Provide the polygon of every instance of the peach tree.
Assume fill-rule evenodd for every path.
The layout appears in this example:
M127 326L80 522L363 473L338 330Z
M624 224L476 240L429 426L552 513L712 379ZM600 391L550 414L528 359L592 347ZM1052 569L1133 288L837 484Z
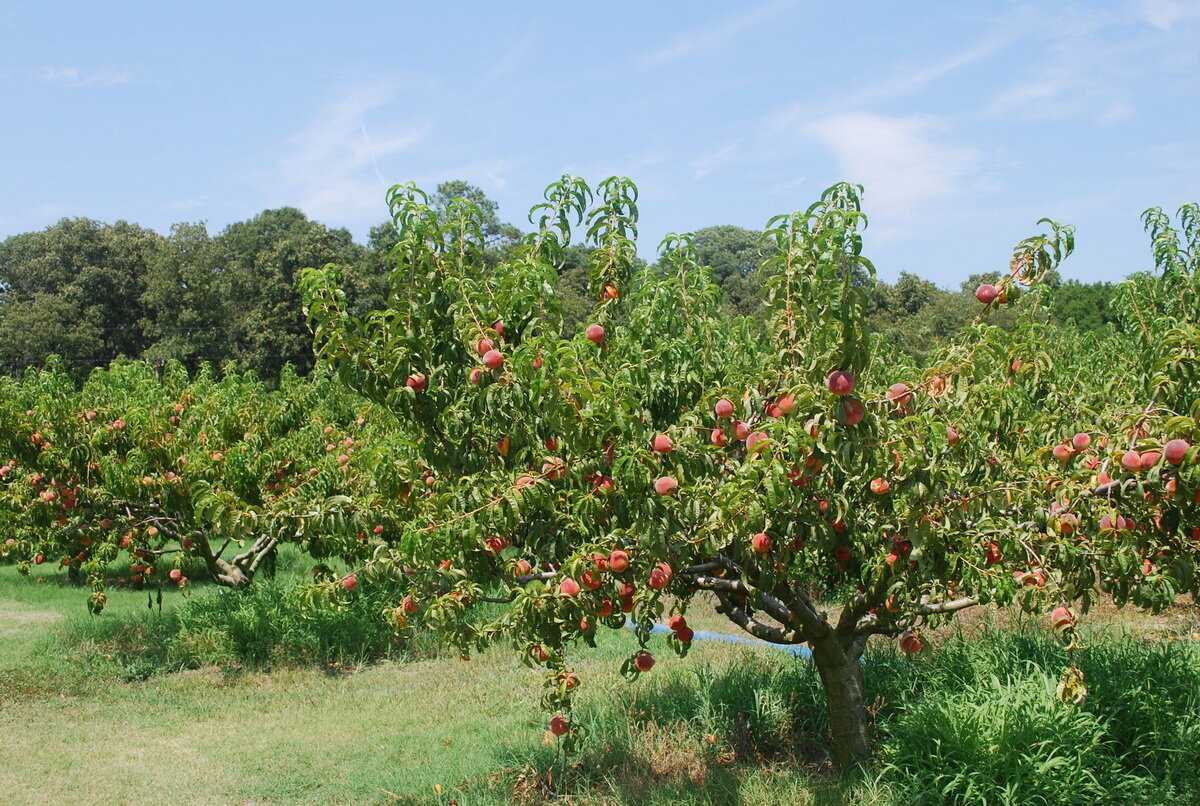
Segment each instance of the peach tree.
M357 488L352 456L373 429L361 416L363 402L326 378L303 379L285 369L277 390L269 390L255 376L230 369L218 380L208 368L191 376L177 363L168 364L160 376L148 363L124 362L94 372L82 387L53 359L45 368L0 381L0 551L26 573L45 563L62 567L94 589L88 602L94 613L103 610L111 563L128 561L128 582L136 587L186 585L188 560L202 563L216 584L244 588L273 557L278 545L290 541L316 557L336 556L353 563L367 554L365 524L344 493Z
M1097 349L1039 316L1039 281L1074 249L1072 228L1043 219L1044 231L1016 245L1004 281L979 288L980 318L926 368L887 360L865 324L874 268L862 254L860 188L838 183L806 210L770 219L764 235L771 316L769 331L719 313L717 291L686 235L667 236L655 267L636 260L637 192L627 179L607 179L595 190L569 175L551 186L529 217L535 228L500 266L485 262L480 210L458 201L440 218L416 186L394 186L388 200L398 231L388 308L359 319L348 314L336 266L308 271L301 283L319 354L347 384L396 416L397 431L363 460L375 479L355 503L385 527L371 557L352 572L354 582L400 578L410 589L394 614L401 629L415 612L464 651L508 640L527 663L545 668L552 732L577 741L568 704L579 679L567 658L603 630L668 620L671 650L686 655L693 637L686 611L696 595L708 595L733 624L768 643L809 646L824 685L836 760L848 767L871 753L860 660L871 636L894 637L906 653L924 649L923 629L974 605L1000 601L1047 613L1068 642L1075 641L1073 602L1087 606L1098 584L1119 600L1156 607L1195 587L1193 545L1196 415L1195 216L1184 219L1190 242L1175 240L1179 268L1137 280L1125 289L1128 320L1146 317L1145 332ZM562 335L552 290L556 261L580 228L591 247L592 316L580 332ZM987 314L1005 304L1027 312L1009 332L987 325ZM635 677L656 663L643 643L625 662L622 672ZM1082 678L1068 672L1063 698L1082 696ZM815 594L832 586L845 592L834 605ZM1167 242L1174 231L1160 224L1155 238ZM331 581L325 595L346 595Z

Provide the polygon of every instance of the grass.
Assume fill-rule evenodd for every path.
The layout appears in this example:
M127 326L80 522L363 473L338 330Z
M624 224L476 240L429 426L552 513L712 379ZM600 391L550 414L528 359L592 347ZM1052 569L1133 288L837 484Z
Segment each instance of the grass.
M660 665L633 684L620 679L615 670L637 644L629 631L606 633L597 650L575 653L575 668L585 683L573 717L588 736L580 755L565 760L542 734L547 716L536 706L542 680L501 646L463 662L431 645L379 647L362 611L299 624L286 598L303 571L284 562L280 580L238 597L197 586L190 600L166 590L162 612L147 608L146 594L112 588L104 615L87 616L82 592L55 576L24 578L0 566L0 802L155 803L170 799L213 804L350 803L806 804L963 803L1187 803L1200 801L1200 653L1193 642L1094 636L1076 658L1092 690L1082 709L1063 706L1053 693L1067 656L1041 631L975 618L964 632L940 636L933 651L909 660L884 644L872 650L865 667L879 738L879 764L867 776L842 783L830 775L819 681L810 663L774 651L699 642L685 660L673 659L658 636L650 640ZM1152 637L1186 636L1195 623L1176 613ZM709 629L723 626L698 609L688 619Z

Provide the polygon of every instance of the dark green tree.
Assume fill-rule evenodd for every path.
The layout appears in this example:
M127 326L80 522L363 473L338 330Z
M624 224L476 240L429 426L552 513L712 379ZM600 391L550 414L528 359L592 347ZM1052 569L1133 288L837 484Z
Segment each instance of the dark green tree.
M762 233L732 225L715 225L695 231L695 247L700 264L711 267L714 281L721 287L725 312L741 315L754 315L759 313L765 299L765 279L760 272L763 256L761 241Z
M1102 282L1092 283L1083 283L1077 280L1067 280L1052 295L1049 307L1054 317L1062 322L1073 322L1077 328L1083 331L1094 331L1106 329L1115 325L1119 321L1117 313L1111 308L1114 288L1112 284Z
M0 360L8 370L41 363L54 352L63 355L69 365L80 369L106 364L118 356L138 357L146 346L141 301L150 264L161 247L163 238L152 231L123 221L110 225L84 218L64 219L45 230L14 236L0 243Z
M178 359L193 369L204 361L218 365L232 357L230 333L231 319L235 306L229 290L229 276L224 272L225 255L219 244L211 237L203 223L174 225L150 265L142 301L145 313L143 329L152 342L145 351L144 358L157 362Z
M444 221L448 207L456 199L463 199L476 205L482 214L482 231L488 246L492 249L502 252L512 247L520 240L522 233L515 225L501 222L498 215L499 204L488 197L483 190L472 184L463 180L452 180L439 184L430 200L431 206Z
M230 354L244 366L257 371L265 379L274 378L285 363L293 363L300 372L308 372L314 362L308 331L297 286L298 276L303 269L333 263L346 267L360 267L365 261L365 249L354 242L348 229L331 229L308 219L300 210L285 207L266 211L247 221L230 225L215 240L224 262L221 270L233 309L229 321Z

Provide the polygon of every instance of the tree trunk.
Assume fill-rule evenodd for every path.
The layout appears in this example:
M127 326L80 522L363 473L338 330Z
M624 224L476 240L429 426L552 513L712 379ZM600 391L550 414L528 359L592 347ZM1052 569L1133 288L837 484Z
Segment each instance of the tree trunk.
M813 658L822 679L829 715L830 728L837 766L844 774L853 771L857 765L869 760L871 751L867 714L863 699L863 688L859 654L854 645L843 646L833 634L812 643Z

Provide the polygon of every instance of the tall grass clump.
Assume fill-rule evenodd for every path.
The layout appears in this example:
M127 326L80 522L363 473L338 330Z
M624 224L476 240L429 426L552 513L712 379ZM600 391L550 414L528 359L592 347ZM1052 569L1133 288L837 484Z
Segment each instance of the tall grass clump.
M207 588L171 609L130 614L112 618L105 615L72 618L56 628L50 645L66 658L97 667L114 667L122 679L144 679L150 675L211 666L255 668L325 665L356 666L388 658L428 657L438 654L441 648L419 628L398 636L388 615L397 602L395 591L378 586L359 592L337 606L307 603L303 587L290 580L260 579L246 589Z
M358 665L398 654L403 647L392 625L383 615L396 605L394 592L377 588L359 593L334 608L326 604L311 605L304 600L302 586L274 580L260 580L244 590L212 590L183 604L177 611L178 631L168 644L168 653L173 662L184 667L243 665L251 667L296 666L320 664Z
M1200 652L1194 643L1146 644L1129 639L1098 638L1069 658L1052 637L1040 632L994 632L981 637L949 639L926 657L905 661L889 650L871 654L868 661L868 686L887 703L879 721L879 778L901 803L1121 804L1200 802ZM1057 696L1057 683L1071 661L1084 673L1090 694L1081 706L1064 705Z

